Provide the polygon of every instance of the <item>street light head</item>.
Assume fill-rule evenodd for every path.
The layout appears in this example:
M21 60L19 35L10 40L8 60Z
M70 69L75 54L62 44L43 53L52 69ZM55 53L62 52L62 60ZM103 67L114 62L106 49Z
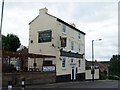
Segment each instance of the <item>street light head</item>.
M98 39L100 41L103 39Z

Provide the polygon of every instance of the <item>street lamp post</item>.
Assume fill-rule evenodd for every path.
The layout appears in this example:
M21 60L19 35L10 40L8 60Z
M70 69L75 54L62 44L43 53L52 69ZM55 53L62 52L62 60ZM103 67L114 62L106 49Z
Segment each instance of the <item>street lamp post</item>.
M92 75L92 81L94 81L94 51L93 44L94 40L92 40L92 67L91 71Z
M94 63L94 41L99 41L103 39L99 39L97 40L92 40L92 67L91 71L92 75L92 81L94 81L94 75L95 71L94 68L95 70Z

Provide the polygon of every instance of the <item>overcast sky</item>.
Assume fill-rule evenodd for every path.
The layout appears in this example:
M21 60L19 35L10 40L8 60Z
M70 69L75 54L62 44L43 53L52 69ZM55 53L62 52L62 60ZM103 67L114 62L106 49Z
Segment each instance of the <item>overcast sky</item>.
M117 54L118 52L118 0L104 0L104 2L102 2L99 0L84 0L84 2L81 0L74 0L74 2L70 1L69 2L67 1L62 0L58 2L52 1L47 2L43 0L43 2L41 2L37 0L31 0L31 2L28 2L28 0L23 1L21 0L21 2L17 2L16 0L11 0L11 2L9 2L5 0L4 13L3 23L2 34L7 35L7 33L12 33L18 35L18 36L20 39L22 45L28 46L29 34L29 22L31 22L39 13L39 9L44 8L48 8L48 13L57 17L63 20L68 23L75 23L77 28L86 33L85 37L85 41L86 59L91 60L91 46L92 40L96 40L100 38L103 40L101 41L96 41L94 42L95 54L95 59L97 59L99 61L110 60L113 54ZM0 3L0 12L1 10L1 6L2 0Z

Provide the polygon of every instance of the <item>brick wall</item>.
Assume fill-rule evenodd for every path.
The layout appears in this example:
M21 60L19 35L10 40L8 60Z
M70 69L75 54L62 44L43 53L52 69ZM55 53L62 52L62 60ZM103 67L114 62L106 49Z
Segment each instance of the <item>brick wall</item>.
M24 78L25 76L26 84L41 84L48 83L52 83L56 82L56 73L54 72L18 72L20 73L16 72L18 73L3 73L2 76L2 82L3 86L7 86L8 85L8 81L12 81L14 86L16 82L16 86L22 85L21 84L22 78Z

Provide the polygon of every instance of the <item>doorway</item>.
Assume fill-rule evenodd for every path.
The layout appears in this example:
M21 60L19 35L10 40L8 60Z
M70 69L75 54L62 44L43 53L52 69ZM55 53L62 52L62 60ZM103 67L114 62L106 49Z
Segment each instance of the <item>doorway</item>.
M76 65L75 64L71 64L71 79L72 81L76 80L76 66L75 68Z

